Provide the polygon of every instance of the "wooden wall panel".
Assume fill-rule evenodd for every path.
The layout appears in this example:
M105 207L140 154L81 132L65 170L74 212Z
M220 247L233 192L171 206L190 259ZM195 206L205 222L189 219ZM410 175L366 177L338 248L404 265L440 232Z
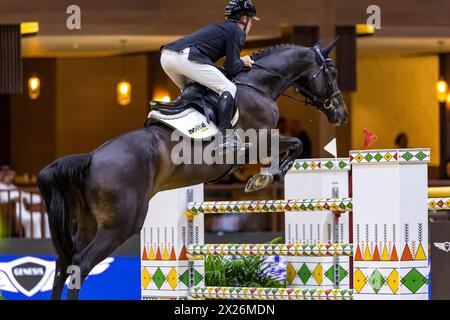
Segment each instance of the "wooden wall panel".
M16 24L0 25L0 94L18 94L22 92L22 67L20 35L20 25Z
M291 43L307 47L312 47L319 39L319 26L294 26L292 27L286 27L282 28L282 43Z
M11 162L13 168L20 174L29 173L30 176L36 174L45 166L55 159L55 153L56 149L55 145L56 137L55 125L56 109L55 101L56 81L55 72L56 64L56 60L51 58L25 59L23 62L24 72L23 86L32 75L39 77L41 86L39 99L33 100L30 99L26 89L22 94L11 96L10 113L11 153Z
M357 87L356 88L357 80L356 82L357 70L357 42L355 26L336 26L336 35L340 35L340 39L336 47L336 65L339 72L338 82L339 86L342 91L356 91Z
M5 164L10 165L10 116L9 95L0 95L0 166Z
M441 147L440 154L440 163L439 178L446 179L450 178L450 111L445 102L439 104L440 131L440 143ZM450 54L439 54L439 77L441 77L449 83L450 81Z

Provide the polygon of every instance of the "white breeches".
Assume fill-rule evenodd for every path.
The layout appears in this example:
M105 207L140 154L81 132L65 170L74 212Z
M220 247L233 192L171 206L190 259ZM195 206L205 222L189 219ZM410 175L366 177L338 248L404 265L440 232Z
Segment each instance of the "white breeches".
M189 60L188 58L190 49L186 48L179 53L168 49L164 49L161 54L161 65L165 72L180 89L183 90L187 84L188 80L190 79L207 87L214 91L219 95L228 90L234 98L237 90L236 85L226 78L225 75L213 66Z

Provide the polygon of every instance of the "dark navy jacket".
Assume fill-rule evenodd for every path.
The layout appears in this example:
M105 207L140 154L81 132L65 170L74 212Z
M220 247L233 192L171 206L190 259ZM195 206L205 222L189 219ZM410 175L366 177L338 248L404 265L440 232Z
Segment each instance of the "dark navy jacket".
M225 22L209 25L192 34L161 47L179 52L190 46L189 60L212 65L222 57L226 56L225 68L230 75L234 76L243 70L244 64L240 58L240 53L245 41L246 35L244 31L235 22L227 20Z

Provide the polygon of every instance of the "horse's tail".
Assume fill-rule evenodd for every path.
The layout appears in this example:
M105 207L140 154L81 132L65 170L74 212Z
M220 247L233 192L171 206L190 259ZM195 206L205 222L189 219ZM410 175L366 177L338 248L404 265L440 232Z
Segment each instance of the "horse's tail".
M70 262L74 251L72 236L69 227L72 215L76 212L77 208L87 208L84 190L85 181L87 176L91 155L89 154L79 154L65 157L57 160L42 170L38 176L38 186L41 192L45 202L49 219L49 223L52 241L54 248L57 252L58 256Z

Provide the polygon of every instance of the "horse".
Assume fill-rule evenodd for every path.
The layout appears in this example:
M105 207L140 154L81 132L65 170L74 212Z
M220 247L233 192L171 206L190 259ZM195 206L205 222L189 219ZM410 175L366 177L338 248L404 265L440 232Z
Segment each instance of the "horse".
M172 128L162 124L151 124L112 139L92 152L66 156L56 160L40 171L38 178L38 186L43 196L49 217L52 244L56 252L56 264L51 299L61 299L62 292L69 275L66 271L69 266L78 266L80 286L68 286L67 300L78 300L81 285L92 269L129 238L141 230L147 213L149 201L157 192L212 181L226 175L232 164L172 164L170 155L175 142L171 140ZM321 48L320 40L313 48L290 44L278 45L253 54L254 66L238 74L235 79L237 87L236 102L240 116L235 128L244 129L269 130L276 127L280 115L276 101L288 88L292 86L304 96L308 102L326 115L329 122L338 125L344 124L348 116L347 108L337 82L337 71L328 55L336 43L336 39L326 46ZM298 138L279 136L279 152L284 155L279 164L279 170L269 181L263 176L263 187L274 180L281 181L292 163L302 153L302 143ZM257 176L256 183L262 181Z

